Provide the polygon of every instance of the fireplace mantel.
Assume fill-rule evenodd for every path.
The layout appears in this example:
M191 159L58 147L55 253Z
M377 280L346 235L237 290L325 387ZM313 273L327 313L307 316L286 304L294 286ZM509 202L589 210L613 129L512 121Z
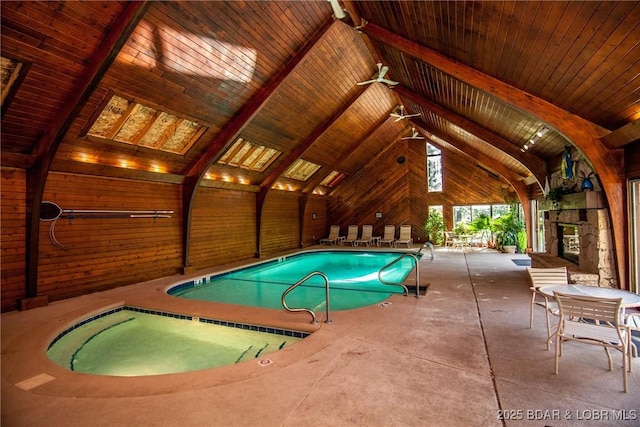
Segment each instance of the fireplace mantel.
M601 191L584 191L584 192L565 194L562 196L559 202L554 202L548 199L539 199L539 209L545 211L563 210L582 209L602 209L605 207L603 201Z

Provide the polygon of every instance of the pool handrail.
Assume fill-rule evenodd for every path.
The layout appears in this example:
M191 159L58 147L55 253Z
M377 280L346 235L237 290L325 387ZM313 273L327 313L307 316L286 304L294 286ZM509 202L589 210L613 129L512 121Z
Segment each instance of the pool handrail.
M430 249L431 259L432 261L435 257L434 252L434 248L432 243L428 241L426 242L424 242L417 252L416 254L418 255L421 253L425 246L428 246Z
M416 278L416 297L419 298L420 296L419 283L419 261L418 257L424 248L425 246L429 246L431 251L431 259L435 258L434 257L434 253L433 246L430 242L425 242L419 249L416 253L405 253L391 262L387 264L380 269L378 273L378 278L380 282L386 285L397 286L401 286L404 290L404 295L407 296L408 294L408 288L403 284L393 283L384 281L382 277L382 272L386 269L403 259L403 258L410 257L414 260L415 264Z
M319 271L315 271L310 273L288 288L284 291L281 297L281 302L285 310L292 312L300 312L304 311L309 313L312 317L312 324L317 324L316 315L313 310L305 308L292 308L288 307L285 301L286 295L294 289L312 277L317 275L322 277L325 282L326 316L326 323L332 323L330 316L330 301L329 280L327 276L323 273Z

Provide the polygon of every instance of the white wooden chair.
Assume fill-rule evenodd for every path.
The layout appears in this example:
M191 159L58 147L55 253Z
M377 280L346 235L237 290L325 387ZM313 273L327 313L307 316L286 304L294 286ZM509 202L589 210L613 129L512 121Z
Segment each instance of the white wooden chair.
M559 313L557 303L539 292L539 287L550 285L568 285L568 276L566 267L544 268L531 268L527 268L531 281L531 287L532 295L530 309L530 324L529 328L533 328L533 310L536 305L543 307L546 312L547 338L547 350L550 350L550 341L552 336L551 327L550 315L557 316Z
M559 359L562 354L562 342L567 341L573 341L586 344L600 346L604 348L608 358L609 370L613 370L612 358L608 348L613 348L622 352L623 382L624 392L627 392L627 371L631 372L631 356L629 330L624 323L624 310L621 305L623 299L619 298L613 299L571 295L554 292L555 298L558 304L560 320L556 334L555 353L555 374L558 374L559 364Z

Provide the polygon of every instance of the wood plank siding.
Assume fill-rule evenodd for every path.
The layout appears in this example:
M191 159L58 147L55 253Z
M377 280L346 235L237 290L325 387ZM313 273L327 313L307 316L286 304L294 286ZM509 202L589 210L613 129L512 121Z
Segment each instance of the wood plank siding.
M3 312L17 309L17 301L25 297L25 264L26 257L25 250L26 230L25 226L26 220L26 175L24 170L17 169L1 168L0 185L2 189L0 201L1 205L0 216L1 223L0 234L1 243L0 250L0 269L2 281L1 290L1 307Z
M57 173L51 173L45 190L44 199L56 203L63 209L104 210L143 210L174 210L172 218L93 218L59 219L55 226L55 239L67 249L56 246L50 237L50 222L43 222L40 231L40 260L38 281L40 292L48 295L50 300L55 300L175 274L179 272L181 265L181 209L180 186L174 185Z
M255 193L241 191L200 188L193 209L193 225L191 233L191 245L190 260L193 267L198 268L204 268L219 265L253 257L256 251L256 222Z

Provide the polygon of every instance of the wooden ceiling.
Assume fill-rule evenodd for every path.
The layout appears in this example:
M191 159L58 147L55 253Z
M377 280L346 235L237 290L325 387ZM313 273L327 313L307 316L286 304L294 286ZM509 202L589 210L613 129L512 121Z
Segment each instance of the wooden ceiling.
M178 183L191 179L205 185L230 185L255 191L271 187L326 194L333 190L319 183L334 171L350 176L414 128L443 149L468 153L485 169L495 171L511 182L521 181L539 188L549 165L571 142L542 118L529 115L506 96L498 96L461 78L458 69L498 81L534 99L545 101L592 124L610 145L619 147L638 140L637 131L628 132L640 116L640 2L481 1L341 1L348 17L337 20L328 1L145 2L1 2L1 56L23 64L11 91L3 91L1 165L29 169L44 164L49 170ZM112 94L207 128L183 155L86 135ZM238 138L281 152L264 171L247 170L217 162ZM320 166L306 181L282 177L284 172L299 158ZM386 77L400 83L390 88L382 83L356 85L378 75L377 62L389 67ZM388 115L400 105L421 116L397 121ZM546 127L550 131L522 152L532 135ZM453 64L446 68L428 58L439 55Z

